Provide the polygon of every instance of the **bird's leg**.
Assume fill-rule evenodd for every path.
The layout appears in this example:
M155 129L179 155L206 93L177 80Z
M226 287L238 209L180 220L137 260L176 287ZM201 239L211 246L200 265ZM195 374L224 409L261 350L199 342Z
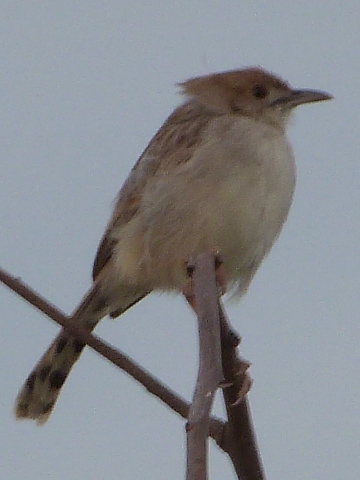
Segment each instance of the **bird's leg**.
M182 292L185 298L189 305L196 314L195 302L195 298L193 284L193 275L195 267L195 265L192 257L189 257L187 261L184 262L184 268L186 269L187 279L187 280L183 288Z
M214 258L215 266L215 277L216 283L218 287L219 297L220 297L226 293L227 278L222 259L218 249L214 248L211 252ZM193 278L192 278L195 266L194 258L190 257L186 263L186 267L188 279L183 289L183 294L185 298L190 306L196 314L196 306L193 285Z
M216 283L218 287L219 291L219 297L223 296L226 292L227 286L227 277L225 269L223 264L223 260L220 253L218 249L213 249L212 254L214 255L215 269L215 275Z
M252 386L253 382L253 381L247 370L251 365L250 363L243 359L241 359L241 363L239 365L239 370L237 374L242 380L242 384L240 388L238 389L235 402L230 406L234 407L238 405L242 402L244 398L249 392Z

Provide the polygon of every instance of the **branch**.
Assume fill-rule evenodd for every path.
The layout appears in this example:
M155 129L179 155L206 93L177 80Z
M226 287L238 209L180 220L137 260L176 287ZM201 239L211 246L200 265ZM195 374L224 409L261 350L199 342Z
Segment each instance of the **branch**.
M243 367L245 362L238 356L236 347L239 341L234 342L234 332L231 331L228 320L219 300L219 310L221 326L222 348L222 362L225 380L231 385L223 390L223 394L225 402L228 419L225 448L229 455L232 461L239 480L265 480L265 475L261 460L260 455L252 422L249 403L246 395L243 396L240 401L237 401L239 393L243 388L245 383L249 381L246 371Z
M96 336L69 323L69 318L62 312L26 285L18 278L11 275L0 268L0 281L6 285L13 291L84 343L88 345L102 356L131 376L151 393L183 418L187 420L190 406L188 402L162 383L130 358ZM239 478L243 480L254 479L261 480L265 479L256 445L255 435L252 428L249 406L246 399L236 407L231 407L240 388L234 384L234 390L228 389L224 390L227 411L231 427L226 423L215 417L210 417L209 434L221 449L230 456ZM225 376L229 378L226 372L226 362L224 358L224 345L223 347L223 361ZM221 321L227 320L221 307L220 316ZM231 359L233 354L229 352ZM241 377L237 381L242 382Z
M70 319L62 312L34 291L27 286L19 279L12 276L0 268L0 281L6 285L13 291L65 329L81 341L85 343L102 356L131 376L145 388L183 418L187 419L189 411L189 403L127 356L114 348L109 344L101 339L97 336L77 327L69 322ZM224 422L212 416L210 423L210 434L221 449L226 442L224 436Z
M220 328L218 302L218 291L215 279L215 260L213 254L201 254L196 256L191 267L193 271L192 280L194 287L194 298L198 320L199 338L199 364L198 375L192 404L190 408L187 427L187 480L207 480L207 441L209 433L209 425L211 409L216 391L223 378L221 360Z

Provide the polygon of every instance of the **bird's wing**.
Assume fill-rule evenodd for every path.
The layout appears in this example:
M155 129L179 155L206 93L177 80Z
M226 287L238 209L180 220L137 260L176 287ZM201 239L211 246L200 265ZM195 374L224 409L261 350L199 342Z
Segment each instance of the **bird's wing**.
M202 133L210 118L214 114L208 111L201 106L190 101L190 102L180 106L172 113L152 139L147 147L134 166L120 191L116 200L114 211L107 228L98 248L93 267L93 280L96 278L111 258L116 242L112 234L114 228L118 229L129 222L137 212L141 203L144 190L150 178L158 174L171 174L183 165L188 162L201 139Z

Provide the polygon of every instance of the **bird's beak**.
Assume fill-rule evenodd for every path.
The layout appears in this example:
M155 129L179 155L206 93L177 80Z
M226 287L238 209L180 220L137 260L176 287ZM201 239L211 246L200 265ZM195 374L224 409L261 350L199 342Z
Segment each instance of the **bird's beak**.
M273 102L272 102L271 106L285 106L289 108L293 108L299 105L307 103L311 103L321 101L329 100L333 98L332 94L316 90L305 89L301 90L292 90L284 96L279 98Z

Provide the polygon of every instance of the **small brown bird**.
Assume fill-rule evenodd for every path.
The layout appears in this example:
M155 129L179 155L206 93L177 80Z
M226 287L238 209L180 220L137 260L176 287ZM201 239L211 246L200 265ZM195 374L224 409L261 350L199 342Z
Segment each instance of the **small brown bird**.
M315 90L295 90L276 76L259 68L248 68L189 79L180 85L186 100L168 118L142 154L119 193L113 213L97 252L93 269L93 284L71 317L83 328L92 330L104 316L117 317L153 290L182 290L186 282L184 263L190 255L218 249L222 256L229 284L241 295L245 293L254 275L278 236L288 214L294 191L296 174L294 156L286 136L286 129L291 112L297 105L331 99L331 95ZM40 425L46 421L53 409L62 386L84 347L81 342L61 331L30 374L17 397L15 409L16 417L35 419Z

